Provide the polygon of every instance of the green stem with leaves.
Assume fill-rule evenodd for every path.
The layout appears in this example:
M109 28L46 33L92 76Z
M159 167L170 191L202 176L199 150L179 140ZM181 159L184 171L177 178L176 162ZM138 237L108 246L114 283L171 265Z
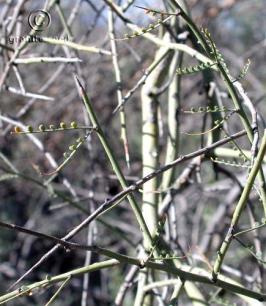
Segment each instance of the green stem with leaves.
M235 107L237 109L244 127L247 132L248 138L252 144L253 138L253 132L252 127L249 121L241 102L240 101L233 83L230 79L230 77L225 70L223 65L218 61L217 63L217 67L221 74L224 82L231 97ZM181 11L181 15L187 23L189 27L196 37L200 43L209 58L213 58L212 51L205 39L201 33L198 28L186 12L181 7L178 0L171 0ZM266 190L265 186L266 186L264 175L262 169L260 169L258 178L260 183L260 192L263 204L264 212L266 217Z

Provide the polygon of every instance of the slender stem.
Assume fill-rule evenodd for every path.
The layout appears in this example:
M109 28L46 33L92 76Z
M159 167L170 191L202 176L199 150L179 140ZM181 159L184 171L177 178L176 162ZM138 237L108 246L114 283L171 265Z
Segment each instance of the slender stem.
M14 60L14 64L26 64L43 63L69 63L82 62L82 60L78 58L74 58L56 57L33 57L29 58L19 58Z
M120 262L119 261L115 259L111 259L106 261L95 263L85 267L80 268L61 274L52 277L48 277L44 280L37 282L34 283L27 286L24 286L17 290L15 290L0 297L0 304L3 304L17 297L25 295L34 294L34 290L38 288L45 288L48 286L52 285L52 284L64 281L69 278L81 275L87 273L89 273L103 269L116 266L120 264Z
M73 49L81 51L95 53L107 55L111 55L111 52L107 50L98 48L93 46L88 46L76 43L73 42L65 39L54 38L48 37L39 37L40 41L43 42L54 45L60 45L72 48Z
M233 293L239 294L261 301L266 301L266 294L260 293L246 288L241 286L230 280L224 277L220 278L215 282L213 282L208 273L204 272L202 276L198 269L194 272L189 272L185 270L191 270L191 267L184 267L184 269L180 269L163 263L146 262L145 264L147 268L149 268L160 271L163 271L172 275L179 277L183 280L202 283L222 288L229 291ZM0 297L0 304L3 304L17 297L29 294L34 294L34 289L41 288L45 288L55 283L61 282L65 280L70 277L76 277L85 273L88 273L107 268L117 266L123 263L128 263L133 265L140 266L140 262L139 259L131 257L125 258L121 254L121 261L114 259L108 260L101 262L95 263L81 268L75 269L59 275L51 277L48 276L46 279L26 286L24 286L17 290L15 290Z
M69 275L69 277L65 279L65 280L60 286L53 296L51 298L45 305L46 306L52 305L50 304L56 299L59 294L67 284L70 280L71 278Z
M260 224L251 228L244 230L237 232L239 233L234 234L234 237L237 237L244 234L249 232L254 231L261 228L266 226L266 223L262 223L264 224Z
M256 177L263 161L264 156L266 151L266 130L264 130L264 134L261 146L254 164L250 173L248 177L247 181L235 210L232 219L230 227L226 236L218 252L217 258L215 262L212 274L214 280L216 281L219 273L226 253L229 247L234 236L234 232L239 220L240 216L244 209L248 200L250 192L254 183Z
M118 59L117 45L115 39L115 33L114 22L113 13L111 9L109 9L108 22L109 26L110 46L111 44L112 59L115 75L117 90L117 95L118 105L121 105L123 100L122 89L122 85L121 72L119 64ZM119 112L120 120L121 135L120 137L122 141L124 146L125 158L128 168L130 168L129 146L128 141L126 125L126 114L124 108L125 107L121 107Z
M57 127L45 129L42 131L43 130L39 130L27 131L27 127L25 130L25 131L18 132L14 131L11 131L11 134L17 135L24 134L49 133L66 131L81 130L88 130L90 131L95 129L94 127L90 126L76 126L78 127L74 127L56 128Z
M64 13L62 9L59 1L57 1L55 7L57 12L59 16L61 22L63 26L64 30L67 34L68 35L70 40L72 41L73 39L73 35L71 30L66 20Z
M171 51L168 49L166 49L164 53L158 58L155 59L152 63L145 71L143 75L132 89L129 90L127 94L123 97L121 103L114 109L113 113L116 113L120 108L124 106L131 97L137 90L140 87L145 84L146 81L148 77L153 71L165 58L169 53Z
M89 116L92 123L97 129L97 134L109 159L113 169L118 178L121 185L123 189L127 189L127 183L121 170L106 139L104 134L98 122L98 120L94 112L93 108L89 99L77 76L75 78L80 95L84 103ZM140 209L133 196L128 194L128 199L137 219L139 224L145 240L148 241L150 246L152 245L152 238L142 214Z
M240 150L242 151L232 149L230 148L216 148L214 151L215 156L222 157L233 158L240 159L244 157L249 160L251 159L252 155L251 151L249 150ZM265 165L266 161L266 157L264 157L263 162ZM242 153L243 155L243 156L241 155Z

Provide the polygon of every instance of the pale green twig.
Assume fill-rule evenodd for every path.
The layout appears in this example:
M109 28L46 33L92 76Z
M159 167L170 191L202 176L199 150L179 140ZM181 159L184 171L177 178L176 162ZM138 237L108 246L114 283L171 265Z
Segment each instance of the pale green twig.
M176 74L172 82L169 87L168 94L168 124L166 152L165 163L166 164L174 160L178 154L179 142L179 119L177 116L178 110L180 106L180 88L181 76ZM161 185L161 189L166 190L171 184L174 173L174 169L170 169L170 170L164 173L162 179ZM182 53L176 52L173 57L169 71L170 74L174 72L177 66L180 66L182 62L182 57L183 59Z
M224 258L234 236L234 232L237 225L240 217L245 207L249 197L250 192L253 186L254 182L262 163L266 150L266 131L265 129L260 149L251 171L248 177L247 181L240 198L233 215L230 227L224 240L218 252L217 258L215 262L212 274L214 281L216 281L222 265ZM265 188L265 186L262 187Z
M234 237L237 237L246 233L259 229L266 226L266 225L265 221L264 223L260 224L248 229L240 231L239 232L234 234Z
M74 43L74 42L62 39L58 39L49 37L40 37L40 40L43 42L50 44L56 45L60 45L72 48L76 50L87 52L102 54L107 55L111 55L111 52L107 50L102 49L92 46L80 45L82 44Z
M63 289L67 284L71 278L71 276L70 276L66 278L55 293L51 298L45 305L46 306L52 305L51 304L56 298Z
M88 130L93 131L95 128L91 126L79 126L75 127L55 128L49 128L42 130L35 130L29 131L27 126L25 131L11 131L11 134L18 134L16 135L25 134L30 134L43 133L60 132L65 131L82 130Z
M14 59L14 64L26 64L43 63L71 63L82 62L82 60L78 58L74 58L56 57L32 57L30 58L19 58L15 60Z
M114 22L113 13L111 9L110 8L108 18L109 32L111 49L112 55L112 59L114 70L117 87L117 95L118 105L121 105L123 100L122 89L122 84L121 73L118 60L118 55L116 43L115 38L115 33ZM125 158L128 168L130 168L130 164L129 147L127 134L126 123L126 114L124 108L121 108L119 113L120 117L121 135L121 139L123 143L125 155Z
M244 152L244 157L248 159L251 159L251 152L248 150L241 150L241 152L238 152L240 151L229 148L216 148L214 151L215 156L220 157L240 158L242 158L242 156L240 156L240 153ZM263 158L263 163L266 163L266 157Z
M39 94L29 92L25 92L25 93L20 90L10 86L6 86L6 90L14 94L20 95L24 97L32 98L37 99L49 101L53 101L54 99L55 98Z

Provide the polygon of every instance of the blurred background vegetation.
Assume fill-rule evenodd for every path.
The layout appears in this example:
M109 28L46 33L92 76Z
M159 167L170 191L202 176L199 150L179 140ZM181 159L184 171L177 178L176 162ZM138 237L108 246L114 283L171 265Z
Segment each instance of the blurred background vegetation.
M66 168L54 178L49 188L38 186L26 177L45 183L50 177L42 177L36 169L47 172L52 170L44 154L25 136L11 135L9 124L0 119L0 150L24 177L4 177L6 165L0 160L0 212L2 220L60 237L84 219L84 213L54 195L53 188L68 198L79 199L78 204L87 212L121 190L97 138L94 134ZM197 24L209 28L213 38L225 57L233 74L237 75L249 57L251 63L250 70L242 82L260 115L260 127L264 128L266 81L266 6L265 0L187 0L193 18ZM58 75L41 94L53 97L52 101L30 98L10 92L7 86L18 87L15 75L10 74L1 93L0 113L14 119L37 128L42 123L46 125L75 121L83 123L86 116L72 78L73 67L69 64L41 63L18 66L27 92L38 93L41 87L48 82L60 68ZM120 124L118 114L111 114L117 105L116 86L111 57L103 55L83 52L77 52L78 56L82 61L79 71L86 82L87 89L98 117L125 174L131 182L141 177L141 117L140 90L135 93L126 107L131 169L126 166L123 147L120 138ZM192 184L181 194L176 196L175 201L179 203L178 232L179 242L188 253L191 248L201 247L199 239L206 230L207 225L230 189L226 177L222 177L223 186L216 185L216 175L208 162L201 168L202 184ZM5 293L9 286L41 257L54 244L2 228L0 234L0 293ZM75 240L85 243L89 238L123 253L134 255L134 251L141 237L129 207L126 202L107 214L95 224L92 238L84 230ZM80 7L71 27L76 41L110 50L109 45L106 4L102 1L80 1ZM122 74L122 87L124 94L135 85L153 59L157 47L141 37L126 41L118 42L119 62ZM126 271L111 269L106 273L97 272L90 274L89 305L111 305ZM47 275L56 275L83 265L85 260L85 252L67 252L60 250L26 278L30 282L42 279ZM201 74L182 78L181 109L205 105L204 87ZM42 142L46 151L51 153L56 161L62 161L64 152L82 133L74 131L66 133L53 133L36 135ZM83 277L72 280L53 305L79 305L81 301ZM255 281L254 261L244 249L237 249L236 253L229 252L229 261L239 271L252 275ZM42 43L31 43L24 53L25 57L37 54L44 56L65 55L64 51L59 47ZM18 20L22 37L29 31L27 17L30 12L43 6L44 1L22 1L23 5ZM181 132L196 132L201 130L202 115L180 114ZM0 1L1 37L5 38L5 27L18 1ZM44 305L51 292L41 292L37 295L13 301L9 305ZM181 155L190 152L200 147L201 138L181 134ZM51 11L51 26L40 35L54 37L63 31L57 12ZM132 5L125 14L139 25L145 25L150 21L143 11ZM137 0L133 4L164 10L163 1L148 1ZM61 1L65 17L69 17L75 4L70 1ZM120 20L116 19L117 36L121 37L128 31ZM210 255L221 241L219 234L206 251ZM166 111L166 97L162 94L160 101L163 117ZM165 153L165 141L163 136L160 143L161 161ZM2 47L0 66L1 74L4 69L5 55ZM217 231L224 233L224 226L229 222L225 216ZM230 123L236 130L240 125L236 116ZM195 62L185 55L184 60L185 66ZM132 295L128 294L125 305L132 305ZM1 20L6 4L10 6L7 15ZM28 108L22 116L17 115L28 104ZM91 262L96 262L99 256L92 254ZM176 175L180 174L184 166L176 168ZM235 169L234 174L242 173L243 169ZM17 44L6 41L13 49ZM16 38L16 30L8 35ZM265 233L261 240L265 245ZM184 298L184 305L189 305ZM242 146L248 148L247 143Z

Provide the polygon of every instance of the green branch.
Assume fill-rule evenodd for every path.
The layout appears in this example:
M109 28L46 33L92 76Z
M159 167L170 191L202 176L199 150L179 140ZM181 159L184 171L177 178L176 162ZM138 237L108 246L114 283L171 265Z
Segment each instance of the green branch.
M262 141L262 143L253 167L248 177L247 181L235 210L232 219L230 227L226 236L218 252L218 256L215 262L212 275L215 282L219 273L226 253L229 247L234 236L234 232L239 220L240 216L244 209L248 200L250 192L253 186L255 179L262 164L263 160L266 150L266 130L264 130L264 135Z
M108 157L114 171L123 189L127 189L127 183L121 170L115 158L111 148L108 143L102 130L98 122L98 120L92 106L89 98L86 93L77 76L75 78L78 90L81 97L82 98L89 116L93 126L96 128L96 131L104 149ZM152 238L147 226L140 209L138 205L133 196L130 193L127 197L134 212L137 220L139 224L145 240L149 242L150 246L152 245Z

